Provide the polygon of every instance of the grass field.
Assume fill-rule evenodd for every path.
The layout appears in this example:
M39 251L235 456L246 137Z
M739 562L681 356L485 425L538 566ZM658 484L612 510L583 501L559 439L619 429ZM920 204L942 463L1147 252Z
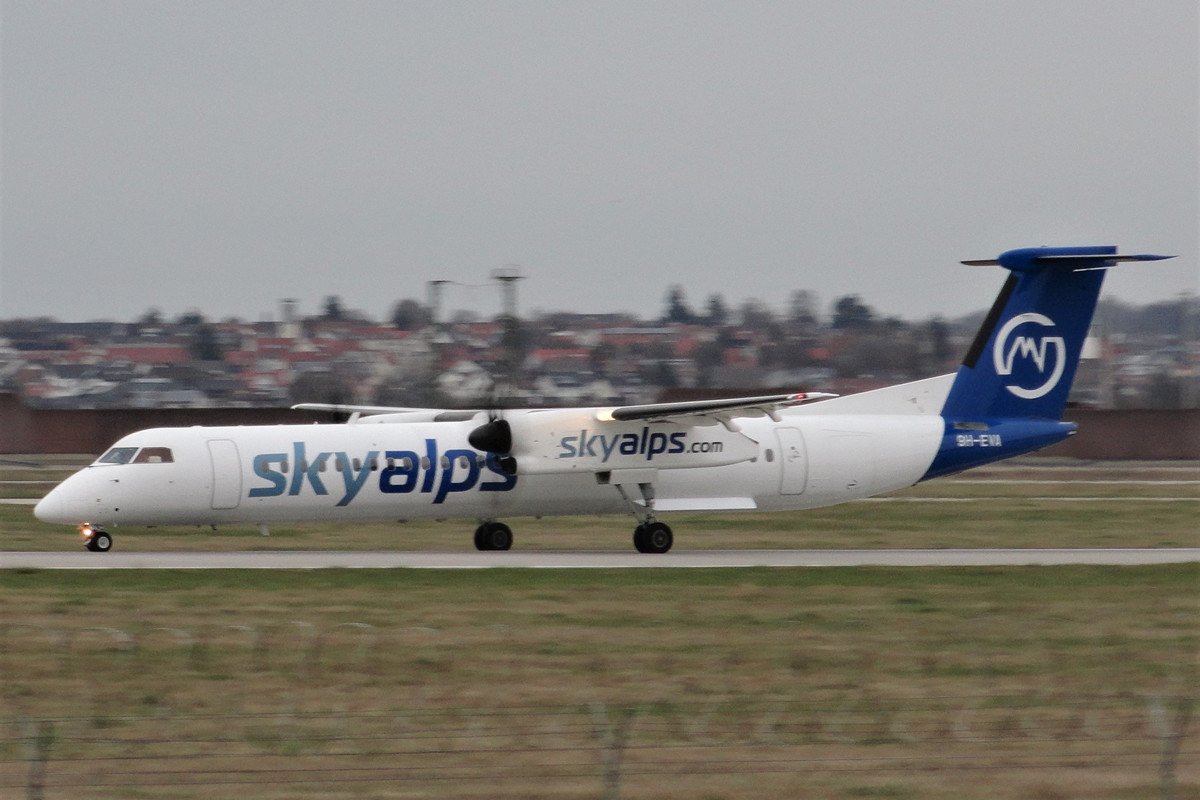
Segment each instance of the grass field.
M1160 701L1168 723L1195 692L1200 566L1148 568L881 569L690 571L402 571L66 573L10 572L2 576L0 794L15 796L29 769L29 739L48 720L47 796L58 797L514 797L601 797L606 738L624 732L621 797L739 797L1128 798L1157 796L1163 739L1155 703ZM1200 763L1193 726L1178 757L1179 797L1200 797Z
M1200 564L1161 567L936 569L485 571L337 570L302 572L102 572L0 571L0 797L22 797L32 776L50 798L760 798L1155 798L1200 798L1200 715L1190 714L1200 683ZM970 479L1048 477L1036 484L936 482L910 490L899 499L788 515L672 516L679 547L1197 546L1196 484L1070 483L1079 480L1195 480L1185 469L1156 473L1121 466L1112 472L970 472ZM303 526L272 531L119 531L120 549L467 549L469 525ZM625 519L520 520L517 546L523 549L629 549ZM28 506L0 506L0 550L77 548L73 532L33 522Z

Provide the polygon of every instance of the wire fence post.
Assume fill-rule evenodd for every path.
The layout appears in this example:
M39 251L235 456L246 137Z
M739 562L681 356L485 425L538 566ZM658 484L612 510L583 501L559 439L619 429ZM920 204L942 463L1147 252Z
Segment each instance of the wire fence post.
M1161 787L1161 797L1165 800L1176 800L1176 767L1181 744L1191 719L1195 700L1190 696L1177 699L1174 716L1170 717L1161 696L1155 695L1148 700L1148 712L1154 727L1161 737L1161 747L1159 768Z
M632 714L627 711L621 711L610 717L606 704L594 703L592 709L595 726L595 736L601 741L601 752L604 790L603 795L604 800L620 800L621 763L628 736Z
M46 766L48 755L54 740L54 731L52 723L48 721L41 721L35 725L30 723L30 733L27 740L27 746L29 753L29 767L26 784L26 800L41 800L44 796L44 790Z

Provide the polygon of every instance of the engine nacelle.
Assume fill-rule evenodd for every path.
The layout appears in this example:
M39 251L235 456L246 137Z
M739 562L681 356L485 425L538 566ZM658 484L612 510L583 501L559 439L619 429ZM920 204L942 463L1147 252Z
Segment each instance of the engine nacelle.
M730 431L719 425L690 426L669 422L623 422L598 420L594 412L574 410L546 410L509 416L513 445L512 455L516 461L518 474L539 474L577 472L597 472L626 469L672 469L719 466L751 460L759 454L759 443L742 433Z

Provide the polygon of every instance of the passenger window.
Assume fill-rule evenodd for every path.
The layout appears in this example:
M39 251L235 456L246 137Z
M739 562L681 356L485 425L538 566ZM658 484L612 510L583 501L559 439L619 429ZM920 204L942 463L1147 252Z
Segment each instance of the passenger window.
M132 461L137 450L135 447L117 447L111 449L97 460L96 464L127 464Z
M133 463L173 463L173 458L172 452L169 448L161 447L145 447L139 451Z

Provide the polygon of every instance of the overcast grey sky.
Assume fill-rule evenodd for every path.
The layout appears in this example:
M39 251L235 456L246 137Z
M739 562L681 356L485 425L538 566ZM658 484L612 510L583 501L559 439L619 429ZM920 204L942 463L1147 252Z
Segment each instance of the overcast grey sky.
M695 307L716 291L732 303L754 296L779 309L794 288L817 291L824 309L838 296L855 293L883 312L913 318L985 308L1003 280L997 270L958 266L956 261L1037 244L1120 244L1123 250L1180 254L1173 262L1124 266L1109 277L1108 294L1141 303L1199 290L1200 25L1196 0L936 2L219 2L2 0L0 318L132 319L154 306L170 317L195 307L210 317L273 318L279 297L294 297L312 314L327 294L381 318L400 297L423 298L429 278L482 283L496 266L521 266L521 309L660 312L668 285L682 282ZM496 292L450 292L450 305L495 312Z

